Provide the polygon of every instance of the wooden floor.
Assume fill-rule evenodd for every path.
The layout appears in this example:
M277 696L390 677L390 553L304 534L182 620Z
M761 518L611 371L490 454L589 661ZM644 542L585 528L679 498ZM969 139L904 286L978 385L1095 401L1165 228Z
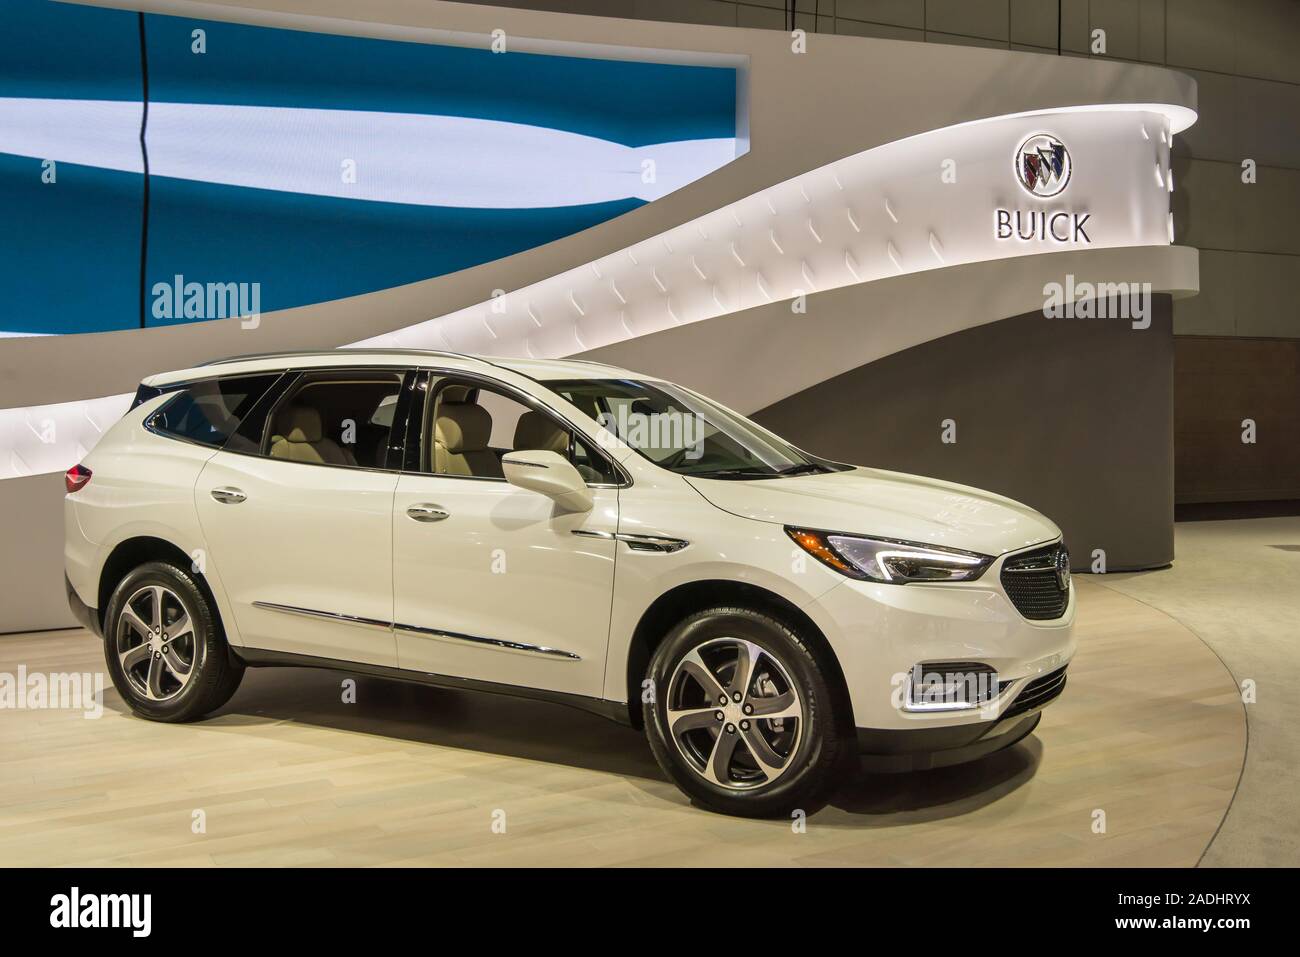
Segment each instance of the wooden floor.
M659 772L640 734L581 713L549 705L358 678L358 703L342 704L339 674L297 669L251 670L235 698L217 718L173 727L131 718L109 684L102 718L90 721L75 711L0 711L0 865L1037 865L1195 865L1224 815L1240 773L1245 745L1244 710L1231 678L1217 658L1190 632L1158 611L1087 580L1079 582L1080 647L1065 695L1047 711L1036 734L1009 751L964 767L904 775L867 776L849 785L798 834L788 822L735 820L694 809ZM0 673L103 670L101 645L85 631L0 637ZM193 833L194 812L202 811L207 833ZM1097 811L1105 814L1105 833L1094 833ZM504 813L505 833L492 829Z

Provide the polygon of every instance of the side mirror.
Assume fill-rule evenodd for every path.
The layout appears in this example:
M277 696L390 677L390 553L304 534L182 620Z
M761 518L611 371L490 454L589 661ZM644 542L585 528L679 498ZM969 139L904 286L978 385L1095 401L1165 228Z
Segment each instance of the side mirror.
M571 463L556 452L539 450L522 450L508 453L502 459L503 472L507 481L512 485L548 496L568 512L585 512L593 507L593 497L581 475Z

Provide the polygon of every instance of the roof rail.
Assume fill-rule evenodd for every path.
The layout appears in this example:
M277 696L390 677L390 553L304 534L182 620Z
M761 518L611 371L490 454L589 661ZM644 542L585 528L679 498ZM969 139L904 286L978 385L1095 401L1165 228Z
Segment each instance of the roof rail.
M285 359L330 356L351 352L400 356L416 354L467 359L492 363L479 356L448 351L404 348L357 348L346 347L332 349L287 351L247 354L212 360L201 363L196 367L206 367L248 361L271 359Z
M621 367L610 363L597 360L581 359L567 357L557 361L569 363L585 364L595 366L612 369L621 369Z

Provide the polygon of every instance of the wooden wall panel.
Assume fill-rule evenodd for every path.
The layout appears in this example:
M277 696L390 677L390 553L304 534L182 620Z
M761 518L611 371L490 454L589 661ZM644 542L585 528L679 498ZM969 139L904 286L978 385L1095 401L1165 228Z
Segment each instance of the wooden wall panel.
M1300 340L1181 336L1175 338L1175 498L1177 503L1225 502L1300 499ZM1243 420L1253 419L1257 428L1254 445L1242 442Z

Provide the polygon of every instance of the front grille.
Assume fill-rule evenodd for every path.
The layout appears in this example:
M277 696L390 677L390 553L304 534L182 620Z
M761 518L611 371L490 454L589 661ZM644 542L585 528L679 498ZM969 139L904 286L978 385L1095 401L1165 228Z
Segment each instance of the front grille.
M1030 681L1006 711L1001 715L1003 719L1020 715L1047 704L1061 694L1066 684L1066 667L1062 668Z
M1059 618L1063 615L1068 604L1069 592L1068 576L1066 586L1063 590L1058 582L1057 567L1058 556L1064 550L1060 542L1009 558L1003 564L1000 581L1009 599L1024 618L1034 620L1049 620ZM1068 568L1068 551L1065 560Z

